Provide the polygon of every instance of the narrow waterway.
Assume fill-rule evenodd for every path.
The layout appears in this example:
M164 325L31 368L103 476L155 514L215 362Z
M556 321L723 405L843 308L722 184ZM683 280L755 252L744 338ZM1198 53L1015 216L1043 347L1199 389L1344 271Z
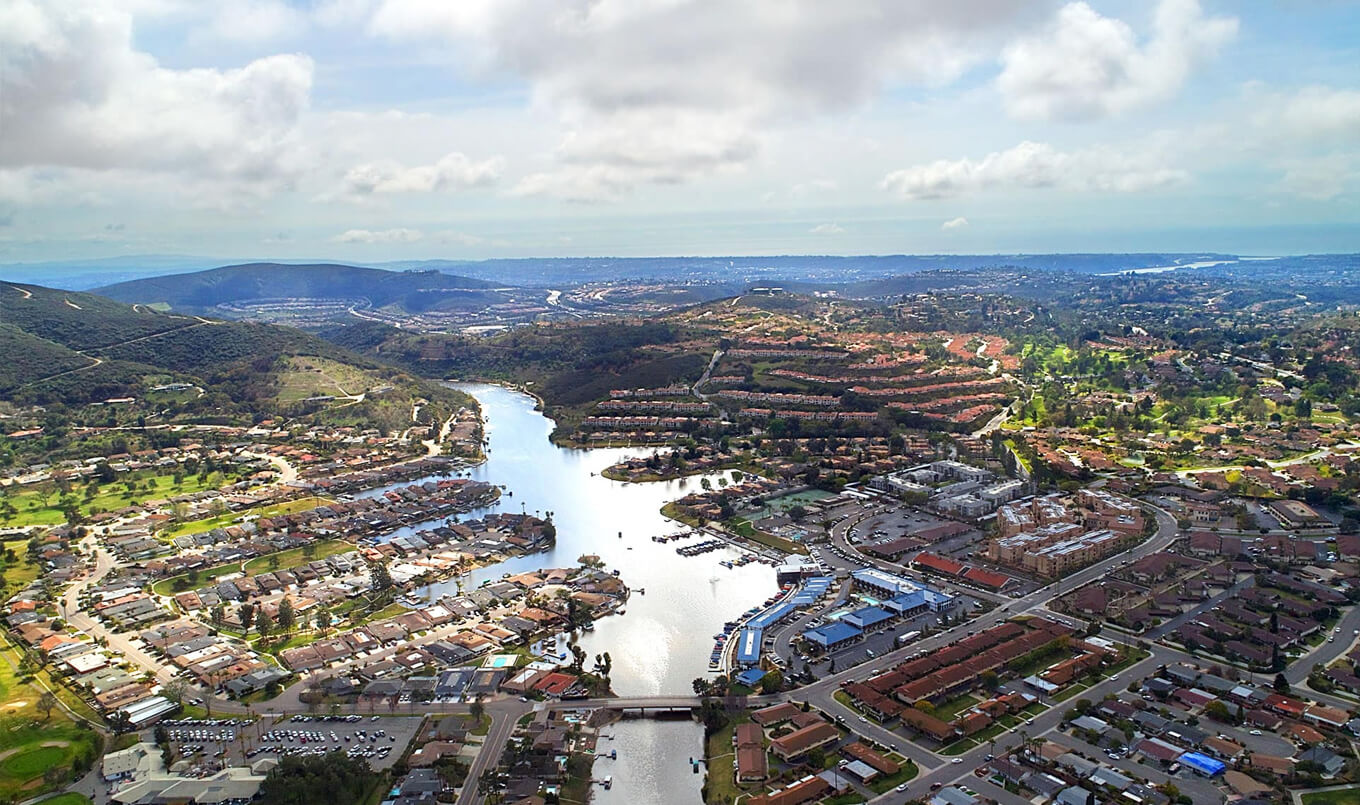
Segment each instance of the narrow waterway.
M684 529L658 513L661 506L699 487L699 478L644 484L615 483L598 473L624 456L647 454L639 449L564 449L548 441L554 424L537 410L532 397L491 384L456 384L479 400L486 420L487 461L471 471L471 477L506 487L506 493L493 507L469 514L470 518L497 511L551 514L558 531L554 550L521 557L481 569L460 579L466 591L488 579L539 568L573 566L582 554L596 554L634 590L623 614L597 620L595 632L582 634L580 643L590 657L608 651L612 660L612 686L619 695L690 694L695 677L705 676L714 635L730 620L777 591L774 569L759 562L728 570L718 561L737 557L738 551L726 548L688 559L675 554L676 543L660 544L650 538ZM452 579L417 592L419 598L458 593L458 582Z
M615 761L603 757L595 762L593 775L597 780L612 776L612 785L608 790L595 785L592 802L601 805L634 805L645 803L700 803L705 768L701 763L696 774L691 761L703 756L703 727L696 722L683 720L636 719L617 722L603 731L614 736L614 741L599 741L597 753L605 756L613 749L619 753Z

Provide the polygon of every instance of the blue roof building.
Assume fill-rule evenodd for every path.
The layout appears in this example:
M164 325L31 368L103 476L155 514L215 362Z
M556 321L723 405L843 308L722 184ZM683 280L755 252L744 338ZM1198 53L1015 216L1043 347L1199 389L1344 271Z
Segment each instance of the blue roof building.
M848 613L842 617L841 621L862 630L871 629L892 620L895 616L882 608L874 606L868 606Z
M819 576L806 580L803 586L790 597L789 601L796 607L807 606L812 604L826 594L833 579Z
M752 618L748 623L748 627L756 629L764 629L773 625L793 611L795 607L791 602L781 602Z
M767 672L759 668L750 668L736 675L735 680L740 684L753 688L758 685Z
M926 590L916 590L901 594L882 603L882 607L899 615L912 614L927 609Z
M743 665L753 665L759 662L761 652L762 630L758 629L746 628L739 633L737 649L735 657L736 663Z
M1197 752L1186 752L1179 757L1179 761L1202 775L1211 777L1223 773L1227 767L1224 763L1208 756Z
M864 632L859 628L839 621L802 632L802 637L820 646L824 649L833 649L860 638Z

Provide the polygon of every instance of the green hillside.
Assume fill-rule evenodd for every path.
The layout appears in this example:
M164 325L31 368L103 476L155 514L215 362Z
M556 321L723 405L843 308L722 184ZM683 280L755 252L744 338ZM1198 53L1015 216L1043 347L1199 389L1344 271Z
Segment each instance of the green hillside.
M442 296L455 291L457 296L471 295L484 303L482 290L494 287L491 283L432 271L398 272L334 264L297 265L266 263L257 263L223 267L204 271L134 280L98 289L94 292L124 303L165 304L179 311L209 311L219 306L265 300L294 299L335 299L363 302L376 308L395 303L414 309L428 309L437 306Z
M292 328L160 313L143 306L128 306L98 296L28 285L0 284L0 352L9 358L0 364L0 433L43 428L42 438L0 442L0 467L34 457L74 455L76 437L86 442L112 435L125 440L131 428L185 424L251 425L266 419L372 428L391 433L411 427L413 410L419 408L421 422L439 422L470 399L462 394Z

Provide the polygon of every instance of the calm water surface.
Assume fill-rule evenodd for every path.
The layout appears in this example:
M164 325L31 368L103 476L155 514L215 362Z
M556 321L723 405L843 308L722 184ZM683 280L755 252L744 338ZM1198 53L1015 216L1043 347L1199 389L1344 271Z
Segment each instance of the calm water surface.
M605 729L603 733L615 735L615 741L600 741L597 752L606 755L612 748L618 751L618 760L600 759L595 762L593 774L596 779L612 776L612 785L609 791L595 785L591 802L601 805L664 805L700 802L705 770L701 764L698 773L693 773L689 758L701 758L703 753L703 727L696 722L647 719L621 721Z
M479 400L486 420L489 459L471 472L471 477L506 487L506 494L494 505L468 517L499 511L551 514L558 530L554 551L514 558L463 577L464 590L473 589L485 579L539 568L573 566L581 554L596 554L634 590L622 614L598 620L595 632L582 634L580 642L591 658L608 650L613 661L612 686L619 695L691 694L693 678L706 675L708 656L721 625L777 591L774 569L758 562L730 570L718 564L719 560L735 558L740 552L727 548L688 559L674 553L677 543L654 543L650 537L679 531L684 527L659 515L659 507L700 487L698 478L632 485L603 478L598 473L622 457L646 454L648 450L616 448L583 450L558 448L548 440L554 424L536 410L532 397L497 386L482 384L456 384ZM435 595L457 594L457 582L450 580L426 589ZM657 736L690 729L691 724L659 723ZM640 736L648 734L650 722L622 725Z

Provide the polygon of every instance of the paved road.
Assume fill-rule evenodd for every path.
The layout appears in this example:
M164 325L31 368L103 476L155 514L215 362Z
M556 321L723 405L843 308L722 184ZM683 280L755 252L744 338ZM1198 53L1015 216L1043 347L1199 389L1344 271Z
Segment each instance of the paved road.
M1360 638L1360 605L1350 608L1337 623L1335 627L1339 632L1329 633L1329 637L1334 633L1336 638L1335 642L1324 642L1293 662L1284 672L1287 680L1294 685L1299 685L1307 678L1314 665L1319 664L1325 666L1348 652ZM1350 709L1351 705L1343 709Z
M457 805L479 805L484 798L479 789L478 780L485 771L497 762L519 719L532 710L531 705L515 700L507 700L493 703L487 706L486 713L491 716L492 722L480 750L469 765L469 769L466 781L456 801Z
M1207 600L1188 611L1164 622L1159 626L1144 633L1140 638L1152 641L1157 640L1172 632L1185 623L1216 607L1242 590L1254 586L1255 582L1254 577L1234 584L1219 594Z

